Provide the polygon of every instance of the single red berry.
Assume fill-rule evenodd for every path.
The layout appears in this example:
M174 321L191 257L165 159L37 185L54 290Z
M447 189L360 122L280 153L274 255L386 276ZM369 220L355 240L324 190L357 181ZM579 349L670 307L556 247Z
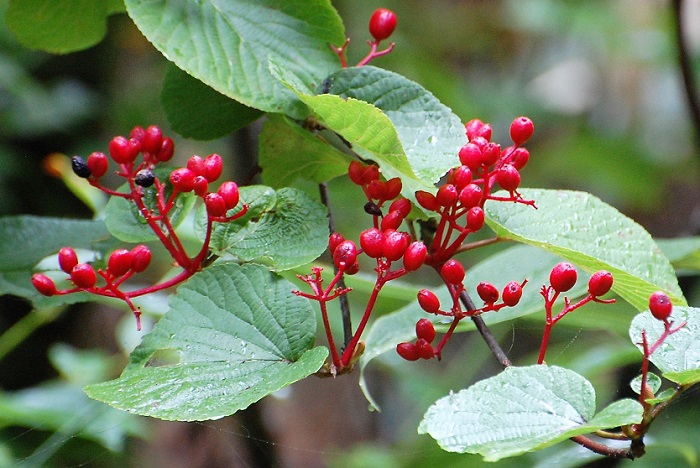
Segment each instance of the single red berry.
M109 163L107 156L101 152L93 152L88 156L87 163L89 169L93 177L97 179L105 175L108 169Z
M436 195L436 198L439 205L445 207L451 206L457 201L458 195L457 189L454 185L450 184L446 184L440 187Z
M410 361L417 361L420 357L417 346L413 343L404 342L398 344L396 348L398 354L404 359Z
M474 138L470 140L470 144L471 143L475 145L483 151L486 146L489 142L487 139L481 136L475 136Z
M427 248L423 242L419 241L415 241L410 244L404 253L403 262L405 268L409 271L415 271L423 265L427 256Z
M152 255L150 250L147 246L143 245L136 245L130 252L132 257L131 268L133 271L138 273L143 271L147 268L150 263Z
M423 289L418 292L417 297L419 304L423 310L429 313L436 314L440 309L440 302L437 296L433 292L426 289Z
M402 183L400 178L396 177L386 181L386 187L385 200L392 200L399 196L402 189Z
M370 19L369 26L370 34L374 37L377 42L386 39L391 36L391 35L395 29L397 22L397 18L394 12L388 9L382 8L378 8L372 15Z
M175 189L181 192L191 192L194 188L194 181L196 174L191 170L187 168L178 168L171 172L170 177L170 181Z
M667 321L672 312L673 305L668 295L661 291L656 291L649 297L649 309L653 316L658 320L663 321Z
M404 254L410 243L410 237L407 233L394 230L388 230L383 232L382 249L382 256L391 261L399 260Z
M482 127L477 130L475 136L474 134L474 138L479 137L486 139L488 141L492 140L491 139L492 133L492 128L490 124L486 123L482 126Z
M142 126L135 126L131 131L129 136L132 140L133 139L141 141L144 138L146 131Z
M52 296L56 294L57 290L55 284L53 280L47 276L43 274L34 274L31 278L32 284L39 293L45 296Z
M157 126L151 124L144 132L144 134L141 140L142 151L153 154L157 154L161 150L163 141L163 135L161 129Z
M473 119L465 124L465 128L468 140L470 140L478 135L479 137L478 133L484 125L484 122L479 119Z
M411 210L411 203L408 199L400 198L391 203L389 207L389 212L396 211L400 212L403 218L406 218L410 214Z
M359 272L360 267L358 261L356 261L351 265L346 267L344 273L348 275L353 275Z
M196 195L200 197L204 197L208 193L209 183L204 176L199 175L194 178L193 185L193 190Z
M512 282L507 283L503 290L502 295L502 299L505 304L510 307L514 306L518 304L522 296L522 285L515 281L510 281Z
M107 269L113 276L118 277L122 276L130 270L132 262L132 255L130 251L125 249L117 249L109 256Z
M517 117L512 123L510 127L510 134L511 138L516 145L519 146L525 143L533 135L534 131L534 125L531 119L524 117Z
M113 160L119 164L126 164L134 161L139 154L141 145L139 140L133 139L134 138L128 139L122 136L117 136L112 139L109 144L109 151Z
M368 165L363 171L361 179L363 185L369 184L371 181L379 179L379 170L378 166L374 165Z
M196 175L203 175L204 169L204 159L197 155L193 155L188 159L186 164L186 168L193 172Z
M216 154L211 154L204 159L203 164L203 170L202 174L209 182L213 182L217 180L221 176L223 168L223 161L220 155Z
M473 184L469 184L460 191L459 196L459 201L465 208L469 208L480 205L483 193L483 192L480 186L472 183Z
M86 289L94 287L97 279L95 271L92 266L86 263L79 263L72 269L71 274L71 279L76 286L80 288Z
M349 240L345 240L338 245L335 249L333 253L333 259L335 264L339 269L342 266L349 267L353 265L356 261L357 257L357 249L355 243Z
M416 191L415 196L416 196L416 200L419 204L422 207L429 211L436 211L440 206L437 201L436 197L432 194L428 192L424 191Z
M351 181L357 185L363 185L362 176L364 172L365 168L364 164L358 161L352 161L349 166L348 170L348 174Z
M552 269L550 273L550 283L553 289L558 292L564 292L570 290L575 284L577 280L577 272L575 268L571 263L565 262L561 262Z
M457 285L461 284L464 279L465 275L465 271L463 265L458 261L454 259L450 259L444 263L441 269L441 275L448 283L453 285Z
M76 253L73 248L68 247L64 247L59 250L58 255L58 260L60 269L66 273L70 274L73 269L78 263L78 258Z
M383 242L383 234L378 228L371 228L362 232L359 237L360 245L365 254L371 258L378 258L382 256Z
M589 294L595 297L601 296L607 293L611 289L613 282L613 274L605 270L601 270L594 273L589 280L588 285L588 290Z
M161 147L156 155L156 159L162 162L169 161L173 157L174 153L174 144L173 140L169 137L165 137L162 141Z
M474 206L468 210L466 217L467 221L467 227L474 232L480 230L484 225L485 221L485 217L484 210L479 206Z
M472 171L476 171L481 165L483 160L482 156L484 156L480 147L473 143L468 143L462 147L459 152L459 159L462 165L466 166Z
M155 181L155 175L151 169L142 169L138 171L134 178L134 183L139 186L146 188L152 186Z
M335 251L335 250L338 245L345 240L344 236L340 233L338 232L334 232L329 236L328 249L331 254Z
M428 318L422 318L417 321L416 326L416 334L417 338L421 338L427 341L428 343L432 343L436 335L435 329L433 324Z
M366 190L368 195L371 199L378 200L382 200L386 199L385 194L386 196L386 183L378 179L375 179L368 182Z
M514 166L510 164L504 164L498 171L496 175L496 179L498 183L503 189L507 191L512 192L517 189L521 181L521 177L518 170Z
M510 158L510 162L516 169L520 170L525 167L529 160L530 155L528 150L525 148L515 148L512 153Z
M501 152L500 145L490 142L483 148L482 155L482 164L486 166L490 166L496 163L501 156Z
M78 177L83 178L87 178L91 176L91 171L85 160L81 157L76 155L76 156L71 157L71 166L73 171Z
M469 184L471 183L472 179L472 173L468 166L464 165L455 169L453 173L453 184L457 187L458 191L460 191Z
M430 343L427 340L420 338L416 342L416 347L418 351L419 356L423 359L430 359L434 357L435 353L434 349Z
M211 217L221 217L226 215L227 210L225 201L222 196L217 193L209 193L205 196L204 200L207 212Z
M499 292L497 288L493 284L486 282L480 282L477 286L476 290L478 295L486 303L494 303L498 300L499 296Z
M230 209L234 207L239 203L240 199L240 194L239 189L236 183L232 181L226 181L221 185L217 191L218 194L222 196L226 204L226 208Z
M383 217L380 225L382 232L391 229L396 230L400 226L403 221L404 217L402 216L401 212L397 211L390 211L387 215Z

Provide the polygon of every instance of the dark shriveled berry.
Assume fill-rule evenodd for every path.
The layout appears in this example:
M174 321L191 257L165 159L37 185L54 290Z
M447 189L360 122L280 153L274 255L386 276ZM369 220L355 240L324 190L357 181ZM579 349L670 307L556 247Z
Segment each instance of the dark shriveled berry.
M375 216L382 216L382 212L380 208L375 203L370 201L371 202L367 202L364 206L364 211L368 214Z
M85 160L81 157L76 155L71 158L71 166L74 173L79 177L83 178L87 178L91 176L91 171L88 165Z
M151 169L143 169L138 171L134 178L134 183L139 186L146 188L152 186L155 181L155 176Z

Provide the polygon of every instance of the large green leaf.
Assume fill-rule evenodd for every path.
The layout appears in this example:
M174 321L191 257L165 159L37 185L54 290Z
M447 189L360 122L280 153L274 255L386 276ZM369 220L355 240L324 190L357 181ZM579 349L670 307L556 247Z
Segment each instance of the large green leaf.
M326 248L329 234L328 230L327 211L325 207L312 199L302 191L292 188L283 188L276 191L266 186L250 186L240 188L241 202L249 206L248 212L237 220L227 223L215 223L210 244L211 249L218 254L230 254L245 262L262 263L277 271L290 269L311 262L320 256ZM205 223L205 213L202 208L198 217L197 229L202 237Z
M519 204L489 201L485 206L488 224L500 238L513 240L537 246L561 256L589 272L605 269L614 274L613 290L639 310L645 310L650 294L657 290L664 290L679 306L686 303L671 264L659 249L649 234L641 226L592 195L582 192L538 189L522 189L523 198L536 200L538 210Z
M324 182L347 173L350 158L345 155L322 139L319 135L305 130L293 121L281 115L270 115L264 124L259 137L259 165L263 168L262 175L263 182L267 185L277 188L291 185L298 178L312 181L316 183Z
M204 0L197 2L186 0L126 0L128 13L142 32L166 58L191 75L223 94L250 107L270 112L284 113L299 118L306 117L305 108L294 94L271 76L268 67L269 56L273 56L302 80L309 91L313 89L331 72L340 67L337 56L329 47L329 43L342 44L345 38L342 22L328 0Z
M700 237L690 237L667 239L655 239L657 244L664 254L669 259L676 270L683 272L697 274L700 270Z
M87 48L99 42L105 36L107 28L107 16L124 10L123 0L11 0L5 16L8 27L26 47L62 54L76 51Z
M510 367L498 375L481 381L466 389L442 398L429 408L418 428L418 432L430 434L444 450L452 452L481 454L488 461L494 461L541 449L574 436L641 421L643 409L639 402L629 399L617 401L595 415L595 392L592 385L583 377L570 370L554 366L537 365L526 367Z
M216 91L170 63L166 70L161 97L161 101L169 121L174 131L187 138L202 140L209 140L219 138L229 134L251 123L262 115L261 111L246 106Z
M667 337L659 348L651 355L650 360L663 372L663 376L674 382L681 384L691 384L700 382L700 309L688 307L674 306L670 319L674 324L674 328L682 323L686 322L685 326L675 333ZM647 311L635 317L630 328L630 339L642 351L642 331L645 330L649 347L657 341L664 331L664 323L654 318L652 314Z
M292 294L293 285L260 266L225 263L213 266L194 276L179 288L170 301L170 309L132 354L129 364L118 379L85 387L89 396L126 411L168 420L204 420L221 418L247 407L261 398L317 371L327 356L327 348L313 348L316 329L316 319L309 301Z

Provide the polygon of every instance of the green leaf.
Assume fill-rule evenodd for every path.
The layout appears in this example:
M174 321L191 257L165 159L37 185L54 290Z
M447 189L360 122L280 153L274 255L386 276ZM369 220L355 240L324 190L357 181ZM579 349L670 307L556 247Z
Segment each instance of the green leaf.
M691 237L668 239L655 239L656 243L662 251L671 262L676 270L684 270L696 273L700 271L700 237Z
M663 289L676 304L686 304L670 262L661 252L651 237L641 226L592 195L582 192L536 189L522 189L523 198L536 200L538 210L519 204L490 201L485 204L487 222L499 237L537 246L560 256L579 266L590 273L602 269L610 271L614 276L613 290L640 311L647 307L649 296L655 291Z
M165 57L187 73L221 93L247 106L269 112L282 113L298 118L306 117L306 110L293 93L271 76L268 67L269 56L273 56L302 80L309 90L313 89L329 74L340 67L337 56L329 47L330 43L341 45L346 40L342 22L328 0L287 0L283 2L272 0L204 0L196 3L186 0L126 0L128 13L145 36Z
M85 0L11 0L5 16L8 27L24 46L34 49L39 49L52 53L63 54L80 50L93 46L102 40L106 33L107 27L107 16L124 10L123 2L116 0L105 1Z
M293 285L260 266L225 263L212 266L184 283L170 299L170 309L131 355L129 364L118 379L85 387L89 396L123 410L162 419L184 421L218 419L245 408L267 395L311 374L319 369L327 355L327 348L313 348L316 329L316 319L308 300L292 294Z
M647 383L652 393L656 393L661 386L662 382L660 377L650 371L647 375ZM642 375L640 374L633 379L630 383L630 387L637 395L641 394L641 389Z
M161 101L169 122L174 130L184 137L199 140L209 140L220 138L248 125L264 114L260 111L246 106L216 91L173 65L169 64L166 70L161 97Z
M458 151L467 142L464 127L459 117L422 86L396 73L371 66L363 66L343 69L329 76L327 82L328 93L347 98L357 99L371 104L383 111L393 124L412 170L421 181L427 184L436 183L449 169L458 165Z
M326 248L329 234L326 209L303 192L293 188L283 188L276 191L266 186L250 186L240 188L241 203L249 206L248 212L237 220L227 223L215 223L210 244L211 250L220 255L226 253L234 256L243 261L265 264L275 271L287 270L311 262L320 256ZM203 236L206 217L203 208L198 217L197 231Z
M270 115L263 125L259 138L259 165L263 168L262 175L264 184L277 188L291 185L298 178L318 183L325 182L341 175L346 174L350 159L325 141L317 134L307 131L286 117L278 115Z
M498 375L479 382L469 388L442 398L429 408L418 428L418 432L430 434L445 451L480 454L488 461L494 461L541 449L574 436L641 421L643 409L638 402L628 399L617 401L595 415L595 392L592 385L586 379L572 371L554 366L537 365L526 367L510 367Z
M133 202L120 197L112 196L107 204L105 212L105 224L110 233L115 237L125 242L135 243L152 241L157 239L156 235L138 210L137 206ZM177 228L184 220L191 210L197 200L193 192L188 193L179 193L169 214L169 218L173 228ZM154 169L155 176L165 185L164 195L167 201L173 189L168 177L173 168L163 168ZM146 207L157 212L156 196L158 188L154 185L143 189L143 199ZM125 183L117 191L124 193L129 193L129 186Z
M700 309L680 306L674 306L670 319L673 323L675 328L686 321L686 325L678 331L667 337L664 341L651 356L650 360L663 372L664 377L676 383L684 385L700 382ZM642 351L642 331L646 330L647 341L650 347L654 345L664 331L664 323L654 318L650 312L645 312L636 316L630 327L630 339Z

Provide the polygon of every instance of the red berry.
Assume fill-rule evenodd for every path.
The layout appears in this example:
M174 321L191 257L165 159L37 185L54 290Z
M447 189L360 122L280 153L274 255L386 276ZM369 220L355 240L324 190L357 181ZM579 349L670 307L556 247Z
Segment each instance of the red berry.
M335 250L335 249L339 244L345 240L344 236L338 232L333 232L329 237L328 248L330 253L332 254Z
M496 179L498 183L503 189L507 191L512 192L517 189L520 184L521 180L519 172L513 165L509 164L504 164L498 171L496 175Z
M468 167L463 165L455 169L453 173L453 183L457 188L459 192L472 181L472 172Z
M476 136L469 142L475 145L483 151L486 146L489 142L487 139L481 136Z
M218 194L222 196L226 204L226 208L230 209L236 206L240 200L240 196L239 189L236 183L232 181L226 181L221 185L217 191Z
M203 169L202 175L210 182L214 182L221 176L223 168L223 162L221 156L217 154L211 154L204 159L203 164Z
M437 296L433 292L426 289L423 289L418 292L417 297L419 304L423 310L429 313L436 314L440 309L440 302Z
M489 141L491 140L492 132L492 128L490 124L486 123L481 128L477 130L476 135L475 133L474 138L479 137L483 138Z
M459 201L465 208L469 208L480 205L483 193L481 187L475 184L469 184L460 191L459 196Z
M371 228L362 232L359 239L361 248L362 248L365 254L371 258L378 258L382 256L383 242L383 234L378 228Z
M480 230L484 225L485 221L485 217L484 210L479 206L474 206L468 210L466 217L467 221L467 227L474 232Z
M71 164L73 172L79 177L83 178L87 178L91 176L91 171L85 160L81 157L76 155L71 158Z
M470 140L477 136L482 136L478 134L482 128L485 124L479 119L473 119L465 124L465 128L468 140Z
M424 191L416 191L415 195L418 203L424 208L429 211L436 211L439 207L436 197L432 194L428 192Z
M380 225L382 232L390 229L396 230L400 226L403 221L404 217L402 215L399 211L390 211L387 215L383 217Z
M193 190L196 195L201 197L205 196L208 192L208 182L206 178L200 175L199 175L194 178L193 185Z
M502 300L506 305L510 307L514 306L519 303L522 296L522 285L514 281L510 281L512 282L507 283L503 290L502 295Z
M78 263L78 258L76 253L73 248L68 247L64 247L59 250L58 254L58 258L59 266L63 272L70 274L73 269Z
M204 159L197 155L193 155L187 160L186 167L195 174L195 176L199 175L203 175L204 169Z
M649 297L649 308L653 316L658 320L663 321L667 321L672 311L673 305L668 295L661 291L656 291Z
M386 193L386 184L382 181L378 179L370 180L367 186L367 193L369 197L375 200L384 200Z
M490 142L483 148L482 155L482 163L486 166L490 166L496 163L500 157L501 153L500 145Z
M476 289L479 296L485 303L494 303L498 300L499 296L499 292L497 288L493 284L486 282L482 282L478 284Z
M465 276L465 272L464 268L460 262L454 259L450 259L444 263L441 269L441 274L444 279L450 284L455 285L461 284Z
M400 193L402 189L402 183L400 178L396 177L386 181L386 187L385 200L392 200L396 198Z
M108 169L109 163L107 156L103 153L99 152L93 152L88 156L87 163L89 169L93 177L97 179L101 177L106 173Z
M456 201L458 197L458 193L456 187L451 184L444 184L438 191L436 195L437 202L440 206L447 207L453 205Z
M481 166L482 162L482 151L480 147L473 143L468 143L462 147L459 152L459 159L462 165L467 166L471 171L475 171Z
M510 159L511 163L516 169L520 170L525 167L529 160L529 155L530 157L529 151L525 148L515 148L512 153Z
M132 257L131 268L133 271L138 273L143 271L147 268L150 263L152 254L150 250L147 246L143 245L137 245L136 247L132 248L130 252Z
M162 141L161 147L156 155L156 159L163 162L168 161L173 157L174 153L174 144L173 140L169 137L165 137Z
M369 184L371 181L379 179L379 170L378 166L374 165L369 165L364 169L361 177L362 185Z
M391 261L399 260L404 254L410 243L410 237L407 233L394 230L388 230L383 233L382 248L382 256Z
M157 126L151 124L144 132L141 142L142 150L149 153L153 154L157 154L161 150L163 141L163 137L161 129Z
M362 176L365 169L365 165L358 161L352 161L349 166L348 170L348 174L351 181L357 185L363 185Z
M355 243L351 241L345 240L339 244L336 248L333 253L333 259L335 264L339 269L343 266L348 267L352 266L356 262L357 256L357 251Z
M141 141L144 137L146 132L144 128L140 126L135 126L131 131L129 137L136 140Z
M53 280L47 276L43 274L34 274L31 278L32 284L39 293L45 296L51 296L55 295L57 291L55 284Z
M222 196L217 193L208 193L204 199L205 204L208 214L212 217L221 217L226 215L227 208L226 207L226 203Z
M577 280L577 272L574 266L567 262L561 262L552 269L550 273L550 283L553 289L558 292L564 292L570 290L575 284Z
M404 359L410 361L417 361L420 357L417 346L413 343L404 342L398 344L396 348L398 354Z
M604 270L599 271L594 273L589 280L588 285L588 290L589 294L595 297L601 296L607 293L611 289L613 282L613 277L612 273Z
M397 18L394 12L388 9L382 8L378 8L372 15L370 19L369 26L370 34L374 37L377 42L386 39L391 36L391 35L395 29L397 22Z
M419 338L416 342L416 347L418 351L418 355L423 359L430 359L434 357L435 353L434 349L430 343L426 339Z
M356 260L352 265L346 267L345 270L345 274L349 275L353 275L357 273L358 272L360 268L359 264Z
M110 141L109 146L109 151L113 160L119 164L126 164L134 161L139 154L141 145L138 139L127 139L121 136L117 136Z
M435 329L433 324L428 318L422 318L417 321L416 326L416 334L417 338L423 339L427 341L428 343L432 343L436 335Z
M178 168L171 172L170 177L170 181L175 189L181 192L191 192L194 188L194 181L196 174L191 170L187 168Z
M530 118L524 117L517 117L512 123L510 127L510 134L511 138L516 145L519 146L523 144L533 135L534 131L534 125Z
M409 245L404 254L403 263L406 270L411 271L417 270L424 263L427 256L427 248L423 242L415 241Z
M132 255L130 251L125 249L118 249L113 251L108 260L108 270L114 277L119 277L128 272L131 267L132 261Z
M76 286L80 288L87 289L95 286L97 278L94 270L92 266L86 263L79 263L72 269L71 274L71 279Z
M411 208L411 203L408 199L402 198L394 201L389 207L389 212L396 211L401 213L402 217L406 217L410 214Z

